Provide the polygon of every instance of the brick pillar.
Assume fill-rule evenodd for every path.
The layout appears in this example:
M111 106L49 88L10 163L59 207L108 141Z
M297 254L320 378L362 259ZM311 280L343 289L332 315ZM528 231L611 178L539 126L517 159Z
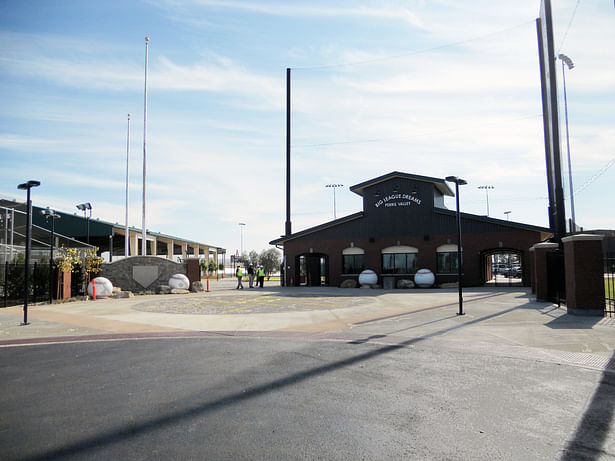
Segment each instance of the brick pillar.
M532 284L534 288L536 299L538 301L544 301L548 300L548 285L547 262L547 254L557 250L559 246L555 243L544 242L536 244L532 247L534 258L533 270L534 268L533 280Z
M529 250L528 264L529 266L529 273L531 289L532 294L536 294L535 277L535 256L534 247L530 247Z
M603 260L602 243L603 235L578 234L563 238L566 274L566 303L568 313L581 315L604 316L605 300L605 292L603 272Z
M188 258L186 261L187 272L187 276L190 282L190 287L194 281L201 281L200 272L200 262L198 258Z

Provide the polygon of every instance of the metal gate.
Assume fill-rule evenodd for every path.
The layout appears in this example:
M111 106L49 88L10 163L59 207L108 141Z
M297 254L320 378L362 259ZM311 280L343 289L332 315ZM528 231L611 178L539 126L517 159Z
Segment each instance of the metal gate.
M547 253L547 281L548 285L547 292L548 299L552 302L558 304L565 303L566 298L565 277L565 269L564 254L563 250L559 249L549 253Z
M610 317L615 317L615 253L608 253L604 260L604 276L603 274L605 291L605 316Z

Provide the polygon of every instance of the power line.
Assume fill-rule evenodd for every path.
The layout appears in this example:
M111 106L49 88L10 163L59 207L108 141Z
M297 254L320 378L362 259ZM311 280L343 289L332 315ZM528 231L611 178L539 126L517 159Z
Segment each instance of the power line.
M459 131L465 131L467 128L450 128L450 129L421 133L415 135L409 136L382 138L365 139L359 140L337 141L309 144L300 144L291 146L294 148L319 147L323 147L335 145L357 144L366 143L372 143L407 140L419 137L426 137ZM505 123L509 123L515 121L542 117L542 113L537 115L525 116L507 120Z
M610 159L606 164L590 177L587 181L573 192L573 196L575 196L588 187L607 171L611 167L615 164L615 157Z
M505 29L503 29L486 34L466 39L459 41L441 45L430 48L394 55L385 56L361 61L357 61L324 65L297 67L293 67L293 70L316 70L329 68L350 66L366 64L405 57L429 52L460 45L495 35L510 31L535 22L533 18L531 21L524 22Z
M576 12L580 2L580 0L577 0L576 4L569 22L557 52L558 55L563 46L576 14Z

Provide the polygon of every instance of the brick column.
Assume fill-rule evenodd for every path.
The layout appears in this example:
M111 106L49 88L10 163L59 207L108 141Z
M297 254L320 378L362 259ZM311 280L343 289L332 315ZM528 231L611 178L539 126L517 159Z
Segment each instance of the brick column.
M535 277L535 256L534 247L532 246L529 250L528 264L529 266L529 273L531 289L532 294L536 294Z
M603 272L603 260L602 243L603 235L578 234L561 239L564 245L566 277L566 303L568 313L580 315L604 316L605 300L605 292Z
M536 301L544 301L548 300L548 285L547 262L547 254L551 252L556 251L559 247L557 243L544 242L536 244L532 247L534 259L533 267L534 271L533 276L533 286L535 291Z

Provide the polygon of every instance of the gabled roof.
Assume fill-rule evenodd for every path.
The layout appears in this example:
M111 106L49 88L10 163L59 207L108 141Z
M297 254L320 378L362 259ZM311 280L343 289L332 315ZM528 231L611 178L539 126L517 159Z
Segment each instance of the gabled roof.
M444 195L450 196L454 196L454 194L444 179L423 176L397 172L395 171L350 187L351 191L361 196L365 195L363 191L367 188L392 179L397 178L401 178L416 181L431 183Z

